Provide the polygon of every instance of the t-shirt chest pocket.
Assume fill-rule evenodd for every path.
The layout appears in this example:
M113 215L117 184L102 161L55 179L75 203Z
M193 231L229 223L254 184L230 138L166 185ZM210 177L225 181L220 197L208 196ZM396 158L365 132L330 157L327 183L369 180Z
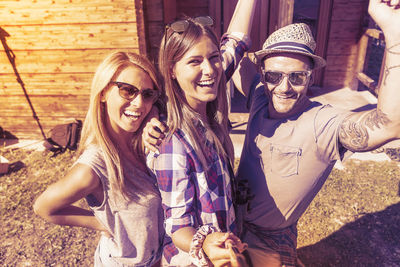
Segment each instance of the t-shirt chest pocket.
M282 177L287 177L297 175L299 170L299 160L301 156L302 152L301 148L294 147L275 144L270 144L270 159L271 161L269 165L272 173L279 175Z

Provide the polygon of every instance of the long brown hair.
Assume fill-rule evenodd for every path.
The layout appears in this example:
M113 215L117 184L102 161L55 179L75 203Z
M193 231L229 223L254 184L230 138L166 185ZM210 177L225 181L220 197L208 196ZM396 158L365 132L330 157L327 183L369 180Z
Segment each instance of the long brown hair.
M190 107L187 102L182 89L176 80L171 78L171 72L174 66L192 47L196 45L201 37L206 36L219 48L219 41L214 32L210 27L198 23L191 18L187 18L188 25L183 32L176 32L172 29L167 27L161 42L159 57L159 65L160 71L164 79L164 85L168 99L167 105L168 115L168 125L171 133L175 132L178 128L183 130L188 137L201 161L203 167L208 166L204 154L204 144L198 141L203 139L199 135L198 129L195 122L198 121L199 114ZM228 160L233 161L233 147L228 130L228 108L226 82L225 76L223 74L220 80L216 99L207 103L206 112L207 112L208 122L202 122L213 140L219 154L223 156Z
M134 53L120 52L114 52L105 58L103 62L99 65L92 81L89 108L83 126L78 154L81 153L91 145L98 145L102 150L107 169L108 178L112 187L121 192L123 196L132 199L136 199L138 195L145 192L149 192L149 186L144 177L137 176L134 180L128 180L123 171L119 146L112 138L106 127L106 121L107 115L105 111L104 105L101 101L101 94L108 90L110 82L124 69L129 66L139 68L148 74L154 85L154 89L161 91L161 97L157 101L162 102L165 95L163 91L157 71L151 62L146 58L140 55ZM132 151L141 162L145 163L145 158L141 139L142 137L143 122L141 126L132 136Z

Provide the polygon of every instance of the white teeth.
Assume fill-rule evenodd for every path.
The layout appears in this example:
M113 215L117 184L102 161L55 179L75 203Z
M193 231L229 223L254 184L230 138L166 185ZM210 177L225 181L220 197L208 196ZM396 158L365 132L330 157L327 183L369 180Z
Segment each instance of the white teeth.
M135 112L127 110L123 112L125 113L124 114L128 116L133 116L138 117L142 114L139 112Z
M281 99L288 99L293 97L294 96L288 95L279 95L275 94L275 96Z
M198 82L198 85L203 86L210 86L214 84L215 83L215 79L209 79L211 80L207 80Z

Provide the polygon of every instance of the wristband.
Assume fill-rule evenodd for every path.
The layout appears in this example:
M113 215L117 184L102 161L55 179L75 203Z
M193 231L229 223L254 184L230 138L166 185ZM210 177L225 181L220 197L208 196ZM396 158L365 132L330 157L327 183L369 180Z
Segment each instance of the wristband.
M194 235L190 245L189 256L192 263L197 266L204 267L212 266L212 265L204 251L202 247L203 244L205 239L206 239L207 235L217 231L219 230L215 227L211 225L203 225L198 228L196 233Z

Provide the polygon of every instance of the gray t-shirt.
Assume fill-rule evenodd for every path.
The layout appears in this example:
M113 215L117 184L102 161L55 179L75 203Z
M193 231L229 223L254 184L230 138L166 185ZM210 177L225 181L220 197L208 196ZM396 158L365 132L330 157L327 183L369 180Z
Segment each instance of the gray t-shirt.
M285 228L295 223L305 211L328 177L336 161L342 159L345 151L339 151L338 131L341 122L348 113L334 108L329 105L323 105L317 102L310 102L310 106L302 113L287 119L271 119L268 115L268 100L264 92L264 87L260 86L252 91L250 102L250 115L247 128L245 141L238 170L238 179L248 179L251 192L255 197L250 203L250 209L244 220L257 226L272 230Z
M161 205L161 199L156 186L156 181L155 177L143 172L127 161L124 165L125 175L130 175L133 180L139 176L147 180L154 185L154 194L150 194L140 195L137 201L128 200L122 197L120 193L115 193L111 190L108 178L106 166L100 149L94 146L92 146L85 150L76 163L84 164L90 166L100 179L103 185L104 191L104 201L99 204L90 194L87 198L87 201L95 216L106 228L112 236L111 238L101 237L97 250L101 253L96 252L95 259L95 266L149 266L160 258L164 234L163 225L163 213Z

